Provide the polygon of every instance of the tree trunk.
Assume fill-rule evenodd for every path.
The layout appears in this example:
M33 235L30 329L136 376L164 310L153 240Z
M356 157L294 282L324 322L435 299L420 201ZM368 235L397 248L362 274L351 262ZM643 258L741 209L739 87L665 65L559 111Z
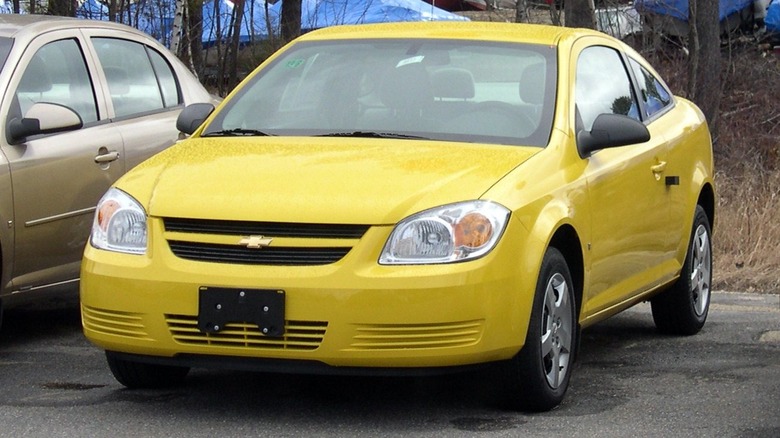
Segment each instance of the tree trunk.
M689 49L690 53L688 79L688 97L700 107L707 119L713 136L717 133L718 117L721 91L721 69L719 11L719 3L708 0L689 0Z
M228 73L227 92L237 85L238 81L238 64L241 30L244 17L244 11L245 7L244 0L234 0L234 8L235 16L233 24L232 35L229 48L227 60L228 64L227 73Z
M203 45L202 41L203 31L203 0L187 0L189 4L187 8L187 18L188 24L186 37L188 49L189 63L195 70L201 78L204 69L203 56Z
M516 11L515 22L520 23L528 22L528 17L527 0L517 0L516 5Z
M183 20L187 6L187 2L184 0L175 0L175 9L173 25L171 35L170 49L174 54L179 55L180 53L180 43L182 38Z
M302 0L286 0L282 2L281 21L281 34L282 44L283 44L292 40L301 34L301 10Z
M75 17L76 8L76 4L75 0L49 0L48 5L48 14L60 16Z
M596 29L595 28L594 0L566 0L564 4L565 24L568 27Z

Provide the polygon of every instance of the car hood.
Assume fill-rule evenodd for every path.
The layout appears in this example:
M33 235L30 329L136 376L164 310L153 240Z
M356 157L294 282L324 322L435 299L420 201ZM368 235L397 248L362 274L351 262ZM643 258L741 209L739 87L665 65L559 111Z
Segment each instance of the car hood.
M220 139L193 138L163 152L128 175L120 185L143 203L151 216L235 220L370 224L392 224L412 213L436 206L459 201L477 199L501 178L540 149L534 148L408 140L323 138L255 138Z

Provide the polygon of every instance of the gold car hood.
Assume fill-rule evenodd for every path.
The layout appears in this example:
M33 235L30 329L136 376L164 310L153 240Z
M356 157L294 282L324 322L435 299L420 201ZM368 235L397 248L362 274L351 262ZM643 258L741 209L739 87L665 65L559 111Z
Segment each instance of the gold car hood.
M164 152L131 173L126 181L129 190L133 191L134 180L139 189L148 190L148 198L139 197L151 216L236 220L336 223L391 224L413 213L432 207L459 201L477 199L501 178L540 149L513 146L481 145L410 140L292 137L190 139Z

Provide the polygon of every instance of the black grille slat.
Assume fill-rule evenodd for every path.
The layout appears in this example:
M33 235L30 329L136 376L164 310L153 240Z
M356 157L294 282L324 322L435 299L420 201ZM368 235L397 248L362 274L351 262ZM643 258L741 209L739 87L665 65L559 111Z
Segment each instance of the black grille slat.
M366 225L332 224L278 223L264 222L210 220L174 218L164 218L165 231L190 233L224 235L260 235L276 237L311 238L339 238L343 239L360 238L370 227Z
M226 263L266 265L320 265L334 263L341 259L349 252L350 248L344 247L308 247L304 248L274 247L267 247L259 249L251 249L235 245L227 245L174 241L169 241L170 248L176 256L186 259L200 261Z

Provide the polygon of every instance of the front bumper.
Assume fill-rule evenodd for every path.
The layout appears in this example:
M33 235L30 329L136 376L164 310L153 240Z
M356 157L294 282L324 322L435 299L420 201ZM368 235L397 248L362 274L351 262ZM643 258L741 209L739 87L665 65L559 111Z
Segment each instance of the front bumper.
M336 367L413 368L460 366L509 359L523 347L537 273L521 272L517 242L511 242L511 224L500 244L488 256L471 262L440 265L408 266L379 266L376 261L390 227L372 227L340 262L319 266L256 266L189 261L176 257L169 248L160 225L152 222L149 252L140 256L103 251L87 246L82 266L81 293L82 320L86 337L99 347L114 352L175 360L195 365L224 358L302 361ZM214 334L198 329L199 289L207 287L284 290L285 297L283 336L265 336L256 324L239 322L227 324Z

